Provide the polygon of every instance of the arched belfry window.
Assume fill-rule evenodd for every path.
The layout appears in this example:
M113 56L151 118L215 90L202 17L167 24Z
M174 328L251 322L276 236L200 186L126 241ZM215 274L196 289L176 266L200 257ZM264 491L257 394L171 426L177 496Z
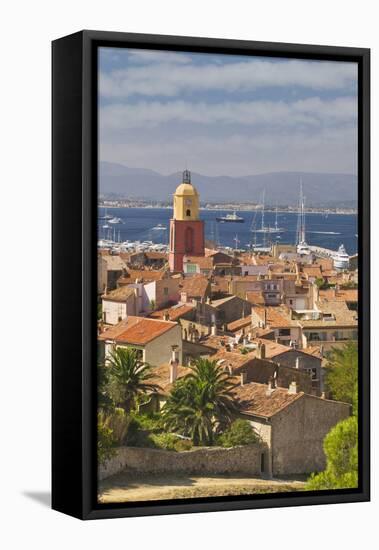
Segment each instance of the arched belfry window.
M187 227L185 231L185 250L188 254L189 253L193 251L194 243L194 233L193 228L189 227Z
M186 216L191 216L191 212L190 209L187 209L186 212Z

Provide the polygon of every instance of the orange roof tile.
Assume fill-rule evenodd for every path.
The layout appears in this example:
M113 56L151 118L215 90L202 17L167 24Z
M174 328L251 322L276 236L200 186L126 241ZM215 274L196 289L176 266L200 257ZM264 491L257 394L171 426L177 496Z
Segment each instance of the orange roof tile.
M210 256L187 256L185 260L189 263L196 264L202 269L212 269L213 267L213 258Z
M131 296L135 294L135 289L132 287L127 286L123 286L114 290L102 295L102 299L106 301L123 302L124 302Z
M195 306L192 304L179 304L168 308L164 308L160 310L156 310L149 315L149 318L162 319L167 312L171 321L178 320L180 317L193 310Z
M117 343L122 344L122 343L129 344L144 345L178 325L176 323L169 321L164 321L147 318L131 316L128 316L128 318L122 321L117 325L107 330L99 336L99 340L113 340Z
M247 317L241 318L229 323L227 326L227 329L232 332L238 331L239 330L245 327L247 327L251 325L251 315L248 315Z
M319 297L325 300L330 301L336 301L357 302L358 300L358 289L341 289L337 290L333 289L329 289L325 290L319 290Z
M167 394L171 389L173 385L170 381L170 367L168 364L164 364L158 367L154 367L152 370L152 377L153 378L149 379L149 383L156 384L158 385L161 391L159 393ZM177 370L177 379L181 378L192 372L191 368L178 365Z
M236 386L232 391L233 395L238 401L238 405L241 412L250 415L265 417L271 417L304 396L304 393L300 391L294 394L290 394L286 388L277 388L269 395L267 395L268 385L251 382L243 385Z
M246 298L250 303L255 304L260 304L264 305L265 301L263 292L261 291L247 291L246 294Z
M188 298L194 297L195 298L200 297L204 297L210 284L208 279L201 275L193 275L191 276L185 277L181 283L179 291L187 293Z

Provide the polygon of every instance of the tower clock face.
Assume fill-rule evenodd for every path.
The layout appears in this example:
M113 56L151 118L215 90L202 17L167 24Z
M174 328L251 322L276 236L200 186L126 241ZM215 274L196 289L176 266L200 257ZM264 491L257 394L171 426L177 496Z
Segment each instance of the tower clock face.
M191 206L192 202L192 200L190 199L186 199L185 202L186 206Z

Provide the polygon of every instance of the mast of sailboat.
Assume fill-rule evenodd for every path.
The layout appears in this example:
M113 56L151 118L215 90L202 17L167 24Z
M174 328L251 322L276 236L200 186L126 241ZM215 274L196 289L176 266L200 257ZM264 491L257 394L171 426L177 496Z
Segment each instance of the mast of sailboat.
M264 219L265 201L265 188L263 189L262 198L262 208L261 225L261 229L264 230Z
M297 233L297 244L305 243L305 198L303 194L303 187L302 180L300 177L300 183L299 206L298 212Z

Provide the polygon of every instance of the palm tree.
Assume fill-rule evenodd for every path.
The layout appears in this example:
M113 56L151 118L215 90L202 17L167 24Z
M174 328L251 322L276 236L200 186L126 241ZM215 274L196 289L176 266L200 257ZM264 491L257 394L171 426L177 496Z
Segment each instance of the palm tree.
M99 361L97 367L97 402L98 412L103 412L107 414L113 412L115 405L109 393L109 369L104 363Z
M153 377L152 368L148 363L139 360L137 354L136 350L129 348L114 348L107 359L109 366L109 374L111 394L118 406L122 407L127 413L135 408L137 398L142 395L159 389L158 385L147 382Z
M205 359L198 359L191 368L192 372L176 383L163 409L163 419L166 428L175 431L180 431L191 438L195 444L212 444L216 431L229 425L236 409L231 392L232 386L231 377L217 366L216 362Z

